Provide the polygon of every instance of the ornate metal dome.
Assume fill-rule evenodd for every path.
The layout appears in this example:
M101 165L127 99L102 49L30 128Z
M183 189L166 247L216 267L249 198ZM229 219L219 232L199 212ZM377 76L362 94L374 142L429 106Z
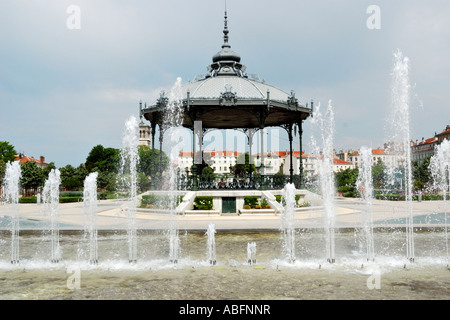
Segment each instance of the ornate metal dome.
M225 10L225 17L223 35L224 42L221 50L212 57L212 63L208 67L208 73L195 81L182 84L178 91L182 97L179 106L182 112L182 126L194 130L194 123L201 121L203 130L214 129L240 129L246 132L250 129L263 129L267 127L282 127L287 130L292 150L292 137L293 127L297 125L301 144L302 124L312 113L312 101L311 108L301 105L293 92L289 94L254 77L249 77L246 73L246 67L242 64L240 55L233 51L229 43L229 35L227 14ZM155 127L160 126L160 146L162 142L161 137L168 126L164 117L169 107L169 100L163 92L154 105L142 108L142 102L140 106L141 116L150 121L152 128L152 143L154 144Z

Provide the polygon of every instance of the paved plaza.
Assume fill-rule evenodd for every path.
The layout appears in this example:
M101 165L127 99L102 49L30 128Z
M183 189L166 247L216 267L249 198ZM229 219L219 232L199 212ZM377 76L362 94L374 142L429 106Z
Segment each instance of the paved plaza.
M217 230L279 230L281 223L281 214L265 213L261 214L226 214L222 215L216 214L194 214L178 215L175 219L177 226L180 230L206 230L209 223L214 223ZM98 230L127 229L126 201L110 200L99 200L97 206L97 226ZM345 198L335 198L336 228L356 228L362 225L363 214L367 209L366 204L359 199ZM393 220L408 217L408 211L407 202L374 200L372 206L374 222L374 226L383 226L388 220L392 227ZM62 229L72 229L76 230L84 228L85 218L82 202L60 204L58 211L58 222ZM136 209L136 216L137 228L150 230L167 229L169 224L173 219L169 213L153 211L142 209ZM21 220L21 229L30 229L42 222L50 219L49 214L44 211L42 205L32 204L19 204L19 215ZM318 206L300 209L295 213L296 228L321 228L323 224L323 207ZM447 211L445 201L424 201L420 202L414 201L412 205L412 214L417 217L442 213ZM4 204L0 208L0 216L8 215ZM415 223L417 227L425 226L432 227L436 225L434 224Z

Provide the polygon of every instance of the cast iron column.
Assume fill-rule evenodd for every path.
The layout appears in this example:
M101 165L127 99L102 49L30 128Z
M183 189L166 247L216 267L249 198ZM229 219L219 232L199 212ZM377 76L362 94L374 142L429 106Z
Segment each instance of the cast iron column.
M154 168L155 160L155 138L156 128L156 124L153 120L151 123L152 149L152 154L151 163L152 163L150 172L151 176L151 187L150 185L151 190L155 190L155 172Z
M292 131L293 125L291 124L289 124L287 129L288 133L290 150L290 170L289 168L290 176L290 183L293 183L293 151L292 144L293 138Z
M300 161L299 172L299 178L300 182L299 189L303 189L304 188L303 173L303 165L302 152L303 154L302 147L302 139L303 131L302 126L303 120L302 120L298 122L299 138Z
M160 148L159 155L159 171L161 179L162 179L162 146L163 142L164 132L165 131L161 125L159 127L159 134L160 132L159 139Z

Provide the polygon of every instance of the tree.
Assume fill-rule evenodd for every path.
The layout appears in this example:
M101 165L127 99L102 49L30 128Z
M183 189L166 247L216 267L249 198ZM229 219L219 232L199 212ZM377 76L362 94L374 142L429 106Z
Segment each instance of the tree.
M0 161L0 186L3 182L4 177L6 170L6 164L1 158Z
M237 157L237 164L231 167L231 172L235 175L242 175L246 174L253 173L257 170L254 164L250 164L250 158L249 153L245 153L243 156L242 154Z
M83 164L81 164L76 168L75 173L76 175L83 183L84 186L84 181L89 174L88 170L86 168Z
M209 176L214 177L214 171L211 167L207 166L205 166L204 168L203 166L202 172L202 176Z
M140 171L137 175L137 182L140 190L146 190L150 188L150 180L145 173L141 172Z
M356 182L358 178L359 173L359 169L357 168L351 169L349 168L335 173L335 182L338 192L342 192L344 196L348 197L352 197L356 196L357 192L356 187Z
M431 180L431 172L429 167L430 165L431 156L430 156L420 161L416 160L412 161L412 169L413 181L415 188L420 190L424 188L424 186L430 182Z
M66 165L66 166L60 169L61 177L61 186L69 190L75 190L80 189L84 186L84 181L88 173L87 169L81 164L77 169L70 165Z
M384 187L386 181L385 172L386 167L380 158L378 161L376 165L372 166L372 170L373 186L375 189L379 189Z
M119 164L120 156L120 150L113 148L105 148L101 145L97 145L91 150L86 160L85 165L88 172L93 172L95 167L97 171L117 172Z
M47 179L51 170L56 169L55 163L54 162L50 162L46 167L42 168L43 176L44 174L44 179Z
M357 168L351 169L349 168L335 173L335 180L336 186L337 188L347 186L355 186L359 173L359 169Z
M36 163L31 161L21 164L21 172L22 176L20 180L20 183L22 187L26 189L30 189L35 191L38 187L43 185L44 181L44 177L42 169L38 167Z
M5 163L14 161L17 154L17 153L12 145L8 142L4 141L0 141L0 160L3 160Z
M109 191L111 191L116 190L117 182L117 175L115 172L99 171L98 170L99 175L98 173L97 184L98 188L105 189Z
M138 146L139 162L138 171L143 173L147 176L151 176L152 172L155 176L159 176L160 169L161 167L161 171L167 170L169 163L169 159L166 154L162 151L155 149L154 158L153 157L152 149L148 146L140 145ZM162 161L160 162L160 156Z

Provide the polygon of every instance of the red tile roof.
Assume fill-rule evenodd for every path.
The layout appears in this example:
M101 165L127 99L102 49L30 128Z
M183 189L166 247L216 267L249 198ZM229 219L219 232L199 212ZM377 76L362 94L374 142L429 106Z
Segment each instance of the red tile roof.
M29 156L24 155L22 154L18 154L20 155L16 156L15 161L19 161L20 164L28 162L34 162L38 164L42 164L47 165L46 161L45 163L43 156L42 158L42 161Z
M193 156L193 152L180 152L179 156L182 157L191 157Z
M333 159L333 164L338 165L353 165L352 163L336 158Z

